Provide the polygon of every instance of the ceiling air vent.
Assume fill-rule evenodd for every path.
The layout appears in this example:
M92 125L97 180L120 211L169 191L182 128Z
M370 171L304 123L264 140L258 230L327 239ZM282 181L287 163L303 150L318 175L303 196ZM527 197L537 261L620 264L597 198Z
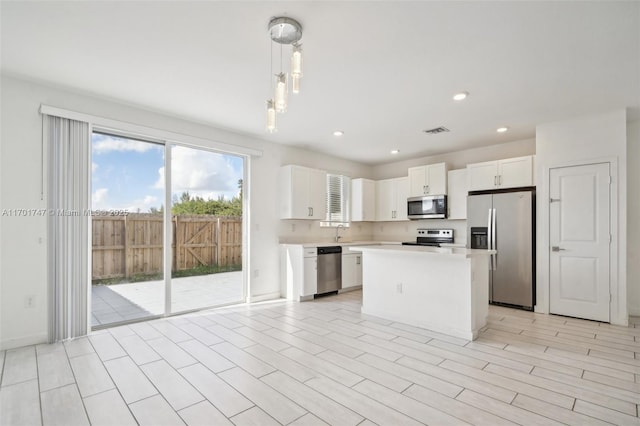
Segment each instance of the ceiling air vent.
M449 132L450 130L445 127L441 126L439 127L425 130L422 132L429 134L436 134L444 132Z

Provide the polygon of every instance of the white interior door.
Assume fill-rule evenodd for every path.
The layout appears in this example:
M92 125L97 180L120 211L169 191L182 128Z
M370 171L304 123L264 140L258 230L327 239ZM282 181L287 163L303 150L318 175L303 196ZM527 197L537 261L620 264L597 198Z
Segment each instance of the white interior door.
M609 163L596 164L550 169L550 313L608 322L610 322L610 167Z

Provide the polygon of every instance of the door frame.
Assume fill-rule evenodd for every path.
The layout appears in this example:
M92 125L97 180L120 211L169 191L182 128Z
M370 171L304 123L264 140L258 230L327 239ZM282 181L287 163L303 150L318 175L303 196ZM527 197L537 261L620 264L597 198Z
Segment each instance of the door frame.
M610 246L610 269L609 274L611 299L609 308L611 324L628 326L627 290L624 276L620 279L621 272L624 266L619 257L621 239L620 234L620 220L619 211L627 206L619 206L619 162L617 157L601 157L588 160L571 161L552 163L544 166L541 176L540 194L537 198L537 215L538 219L537 234L538 247L537 252L537 303L534 312L545 313L550 313L550 198L551 170L561 168L605 163L609 163L611 180L610 189L610 232L612 239Z

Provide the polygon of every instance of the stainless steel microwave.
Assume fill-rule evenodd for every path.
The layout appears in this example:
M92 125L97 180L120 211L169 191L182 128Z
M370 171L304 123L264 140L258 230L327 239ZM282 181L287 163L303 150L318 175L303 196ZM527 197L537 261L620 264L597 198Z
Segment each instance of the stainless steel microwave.
M435 195L433 196L421 196L408 198L407 202L408 219L426 219L447 218L447 199L446 195Z

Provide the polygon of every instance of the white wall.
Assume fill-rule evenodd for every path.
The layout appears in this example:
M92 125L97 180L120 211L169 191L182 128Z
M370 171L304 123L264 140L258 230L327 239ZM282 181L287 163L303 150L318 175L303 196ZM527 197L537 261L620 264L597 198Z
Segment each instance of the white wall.
M617 262L610 264L614 275L611 285L612 295L611 322L617 324L627 324L627 305L626 265L627 257L626 231L627 199L627 158L626 111L621 109L611 112L540 125L536 129L537 206L537 299L536 312L548 312L549 308L548 292L549 288L548 242L549 228L548 211L549 199L547 174L550 167L564 166L582 162L611 160L617 164L617 170L612 173L613 181L612 190L617 196L616 217L612 217L612 221L617 220L617 228L612 229L613 241L612 251L617 253Z
M256 299L279 297L278 243L281 224L279 218L277 182L278 170L281 165L294 163L334 171L339 171L352 176L370 177L372 169L368 166L300 149L278 145L173 117L58 88L51 87L3 75L0 84L2 88L1 98L0 193L0 209L35 209L46 208L46 201L41 200L41 144L42 140L41 119L38 110L41 103L65 109L219 142L263 150L264 156L251 159L251 175L248 183L251 196L250 239L251 279L250 284L251 298ZM0 348L8 348L46 341L47 336L46 217L6 217L0 217ZM25 308L25 298L34 295L34 308ZM255 278L256 268L259 272Z
M628 217L627 230L627 275L628 305L630 315L640 316L640 121L636 121L627 125L627 213Z

